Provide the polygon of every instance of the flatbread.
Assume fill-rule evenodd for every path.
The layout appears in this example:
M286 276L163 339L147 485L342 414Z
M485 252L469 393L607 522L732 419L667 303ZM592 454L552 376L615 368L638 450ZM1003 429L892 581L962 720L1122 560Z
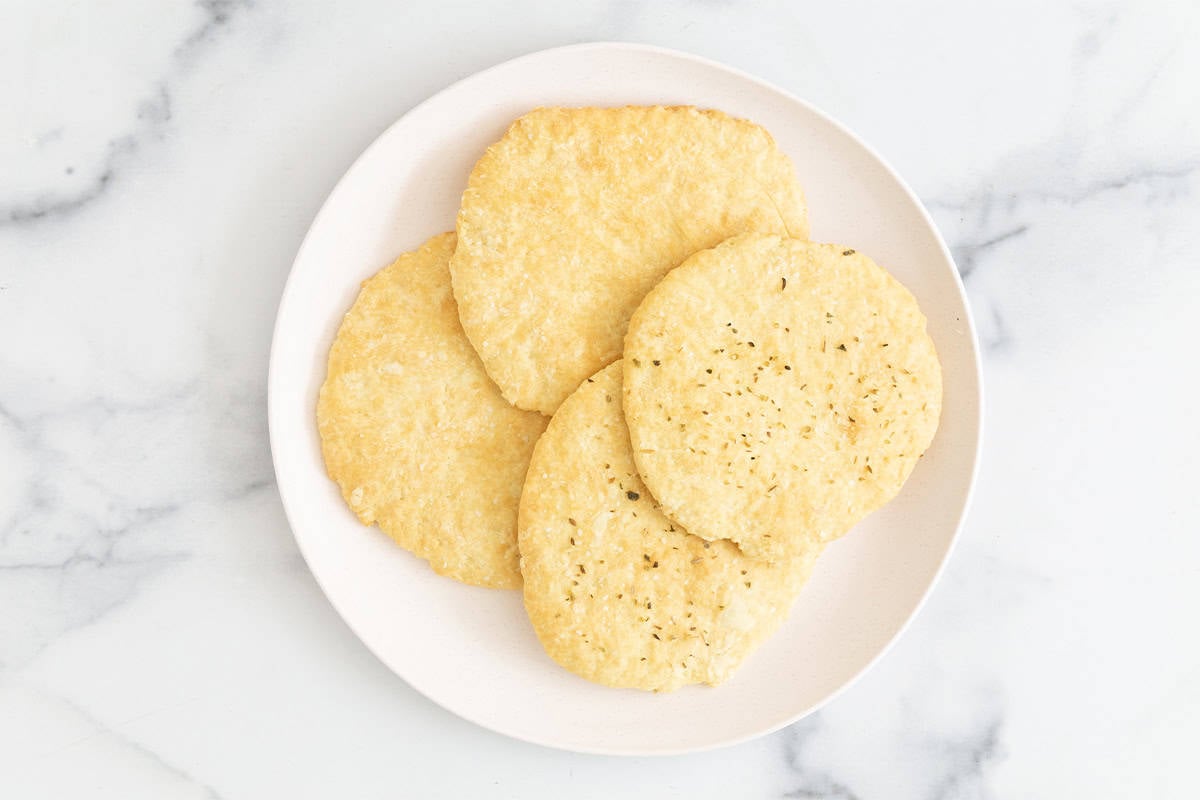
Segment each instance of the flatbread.
M472 584L511 589L521 585L516 542L516 515L522 483L534 444L547 423L541 415L511 407L488 377L459 324L447 265L456 242L453 232L436 236L367 280L341 325L329 355L327 376L319 395L317 418L326 468L351 509L365 525L375 524L402 546L428 561L438 573Z
M777 236L749 234L690 257L652 290L633 317L626 341L623 401L638 471L668 517L707 540L731 539L753 558L776 559L838 536L896 495L936 432L942 400L941 370L917 301L899 282L864 255L844 246L804 242Z
M620 356L626 325L638 303L663 275L689 255L741 232L759 231L807 237L806 206L791 165L763 128L720 112L689 107L628 107L624 108L540 108L518 119L500 141L490 147L472 171L457 221L459 244L450 265L463 327L504 396L519 407L550 414L583 379Z
M535 450L521 501L519 527L526 608L541 644L556 662L587 679L611 686L667 691L692 683L720 684L780 625L810 572L820 548L776 565L750 560L728 541L708 542L687 533L664 517L636 474L621 408L621 365L618 361L584 382L560 407Z

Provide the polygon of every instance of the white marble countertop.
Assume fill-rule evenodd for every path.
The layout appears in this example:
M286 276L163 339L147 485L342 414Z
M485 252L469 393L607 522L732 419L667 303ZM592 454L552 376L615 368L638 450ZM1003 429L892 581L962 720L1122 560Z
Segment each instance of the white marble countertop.
M1197 798L1200 782L1192 753L1200 736L1200 508L1194 487L1200 475L1200 194L1200 13L1195 3L1071 2L936 3L512 2L487 10L474 2L7 1L0 33L0 798L764 797L845 798ZM266 433L265 370L275 306L299 241L330 187L369 140L415 103L456 79L514 55L564 43L604 39L652 42L709 56L776 82L841 119L887 156L929 206L956 254L981 331L988 396L984 462L973 511L939 588L902 640L864 679L818 714L756 742L710 753L663 759L591 758L524 745L474 727L426 701L372 658L331 610L297 553L274 486Z

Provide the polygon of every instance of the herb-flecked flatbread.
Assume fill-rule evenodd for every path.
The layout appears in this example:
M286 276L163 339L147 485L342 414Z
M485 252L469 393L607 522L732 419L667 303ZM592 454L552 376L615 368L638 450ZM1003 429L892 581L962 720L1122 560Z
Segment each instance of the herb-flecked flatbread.
M612 686L667 691L692 683L721 684L781 624L810 572L820 547L773 565L749 559L728 541L706 542L666 519L636 474L621 408L621 365L618 361L584 382L560 407L535 449L521 501L519 527L526 608L540 642L555 662L590 680Z
M638 471L668 517L707 540L731 539L750 557L774 560L834 539L897 494L936 432L942 401L941 370L916 299L890 274L853 248L749 233L692 256L651 291L633 317L626 340L623 402Z

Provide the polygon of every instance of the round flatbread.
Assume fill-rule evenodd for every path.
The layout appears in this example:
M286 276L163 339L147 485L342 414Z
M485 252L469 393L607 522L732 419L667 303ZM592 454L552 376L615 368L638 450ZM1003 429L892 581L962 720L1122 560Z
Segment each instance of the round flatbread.
M693 256L666 277L648 296L633 316L626 341L623 402L639 473L668 516L705 540L732 539L752 558L775 559L835 538L896 495L934 436L942 404L941 371L925 319L912 295L887 272L851 248L750 233Z
M434 237L417 250L403 256L364 283L359 296L344 319L329 354L327 376L319 395L317 418L326 468L353 512L365 525L375 523L404 548L429 561L437 572L471 584L501 588L517 588L521 582L516 541L516 516L522 483L532 450L547 421L541 415L511 407L488 377L459 324L447 264L456 244L453 232Z
M621 108L541 108L518 119L500 141L491 146L472 171L456 224L460 242L450 265L463 327L504 396L517 406L550 414L583 379L620 356L628 319L648 290L684 258L735 234L758 230L807 237L806 207L791 164L762 127L718 112L687 107L629 107Z
M692 683L718 684L728 678L745 658L780 625L811 570L820 548L786 562L772 564L748 559L728 541L710 543L689 534L665 518L636 474L621 408L621 366L618 361L586 381L562 405L536 447L521 500L519 530L526 608L540 642L555 661L584 678L611 686L667 691Z

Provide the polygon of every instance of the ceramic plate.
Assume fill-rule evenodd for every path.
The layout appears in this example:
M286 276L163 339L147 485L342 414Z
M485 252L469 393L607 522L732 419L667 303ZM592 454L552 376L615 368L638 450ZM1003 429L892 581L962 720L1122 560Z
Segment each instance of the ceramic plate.
M487 728L530 742L578 751L614 754L679 753L730 744L778 729L819 707L855 679L886 650L916 612L947 558L968 503L980 442L981 394L977 347L961 283L949 253L925 210L899 177L864 143L829 117L780 89L718 64L681 53L627 44L587 44L543 51L509 61L456 83L413 109L384 132L353 164L322 207L298 252L279 309L270 361L268 422L279 489L300 550L332 604L367 647L408 683L444 708ZM543 653L524 614L520 593L471 588L440 576L377 531L358 524L323 471L315 420L316 399L331 341L362 280L432 235L453 228L461 193L474 161L521 114L540 105L615 105L686 104L716 108L763 124L792 159L808 198L813 239L853 245L893 272L919 299L942 362L946 387L940 431L899 498L828 548L785 625L725 684L660 695L595 686L558 667Z

